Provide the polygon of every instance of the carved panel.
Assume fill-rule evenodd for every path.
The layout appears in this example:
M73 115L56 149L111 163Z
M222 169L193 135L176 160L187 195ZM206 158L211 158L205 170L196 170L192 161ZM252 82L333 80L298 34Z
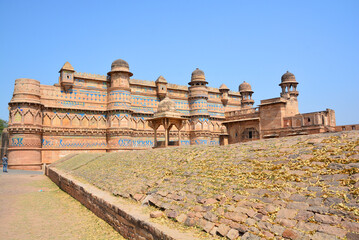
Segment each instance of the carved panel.
M106 126L106 122L104 118L101 118L99 122L99 128L105 128Z
M72 126L75 127L79 127L80 125L80 120L78 116L75 116L72 120Z
M84 127L88 127L89 125L89 121L87 117L84 117L81 122L81 126Z
M52 126L61 126L61 120L59 116L57 115L56 114L52 121Z
M31 111L27 111L24 116L24 124L33 124L34 122L34 117Z
M67 115L63 118L62 122L62 126L66 127L70 127L71 125L71 121L68 115Z
M22 116L20 112L18 111L16 111L12 119L13 119L12 122L13 123L21 123L22 119Z
M50 117L46 114L43 118L43 125L47 126L51 126L51 121Z

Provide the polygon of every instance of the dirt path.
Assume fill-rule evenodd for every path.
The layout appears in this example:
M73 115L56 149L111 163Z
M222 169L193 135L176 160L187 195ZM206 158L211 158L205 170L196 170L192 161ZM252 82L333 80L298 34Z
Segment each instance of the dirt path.
M62 191L45 176L37 174L21 174L10 171L10 174L0 174L0 239L6 240L9 239L124 239L110 226L102 220L98 218L92 213L71 197Z

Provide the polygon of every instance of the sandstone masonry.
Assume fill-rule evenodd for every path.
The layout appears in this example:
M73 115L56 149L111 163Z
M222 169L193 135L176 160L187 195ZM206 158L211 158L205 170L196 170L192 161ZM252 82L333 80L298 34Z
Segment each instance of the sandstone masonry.
M297 89L298 83L292 73L287 72L282 76L280 86L282 90L280 97L261 101L259 107L253 108L252 89L249 83L243 82L239 87L239 92L231 91L223 84L218 88L209 87L203 71L199 69L193 71L188 87L168 83L162 75L155 81L148 81L133 79L127 62L120 59L113 62L107 76L76 72L70 63L66 62L59 72L59 82L53 86L41 85L39 81L25 78L16 79L13 97L9 104L9 145L8 152L10 168L27 169L41 169L41 165L51 163L68 154L78 152L109 152L127 150L145 149L170 145L215 145L242 142L256 139L334 131L335 125L335 114L333 110L302 114L298 112Z

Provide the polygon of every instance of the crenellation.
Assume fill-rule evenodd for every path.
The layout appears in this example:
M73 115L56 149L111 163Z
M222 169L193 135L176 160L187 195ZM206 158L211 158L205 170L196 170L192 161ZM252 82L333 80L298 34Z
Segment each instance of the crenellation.
M59 82L52 86L40 84L38 80L23 78L16 80L13 97L9 104L9 166L14 168L31 169L41 169L42 163L50 163L67 154L80 151L97 152L109 152L184 145L213 145L242 142L269 137L274 137L330 131L335 129L335 112L331 110L302 114L298 110L298 98L297 82L294 75L288 72L282 76L280 85L281 89L280 97L262 100L259 107L253 107L252 90L250 83L243 82L239 87L239 92L232 91L223 83L219 88L209 87L203 71L198 68L192 72L189 86L185 86L168 83L164 76L159 76L156 81L133 79L127 61L119 59L112 63L111 70L106 76L102 75L76 72L70 63L66 62L60 71Z

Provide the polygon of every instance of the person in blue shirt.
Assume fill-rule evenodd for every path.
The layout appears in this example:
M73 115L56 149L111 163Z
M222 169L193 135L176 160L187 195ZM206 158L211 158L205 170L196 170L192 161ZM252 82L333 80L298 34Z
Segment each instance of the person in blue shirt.
M3 163L3 172L7 172L8 159L6 153L2 159Z

